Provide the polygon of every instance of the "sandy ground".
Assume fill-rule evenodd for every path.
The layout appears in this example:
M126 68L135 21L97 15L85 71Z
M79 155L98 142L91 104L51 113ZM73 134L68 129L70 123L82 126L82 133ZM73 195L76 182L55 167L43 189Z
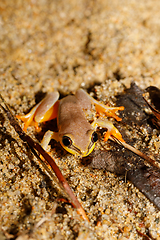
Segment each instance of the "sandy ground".
M115 95L120 93L134 80L140 88L144 89L152 84L160 88L160 21L159 13L160 0L141 1L113 0L80 1L72 0L60 1L40 0L24 1L20 0L10 1L5 0L0 2L0 91L15 115L28 112L44 94L58 89L62 95L74 92L80 87L98 94L98 99L113 104L115 100ZM51 152L76 195L81 202L90 220L90 223L83 221L70 204L58 201L56 211L49 219L38 228L34 228L34 224L38 222L50 212L59 198L63 197L63 192L58 189L56 184L51 180L27 147L19 138L7 120L3 111L1 109L0 118L0 210L0 239L7 239L8 234L17 236L27 232L32 228L33 232L30 238L35 239L53 239L57 240L66 239L113 239L160 239L160 214L150 201L130 183L125 181L125 176L119 177L103 170L93 170L81 165L77 159L63 150L58 143L53 142ZM36 134L32 127L28 129L28 134L34 138ZM151 238L142 237L143 232Z

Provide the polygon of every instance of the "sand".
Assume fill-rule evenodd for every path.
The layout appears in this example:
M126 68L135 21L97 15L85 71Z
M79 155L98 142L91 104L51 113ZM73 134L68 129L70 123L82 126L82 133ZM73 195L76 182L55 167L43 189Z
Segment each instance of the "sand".
M158 0L138 1L116 0L78 1L74 0L66 1L32 0L28 1L16 0L14 1L1 1L0 6L0 92L8 103L14 115L26 113L47 93L57 89L63 96L74 92L81 86L104 103L115 104L115 95L123 93L124 87L129 87L133 80L142 90L151 85L160 87L160 21L159 14L160 4ZM90 239L121 240L149 239L141 235L145 234L154 239L160 239L160 214L157 208L136 188L129 182L125 182L125 176L119 177L104 170L94 170L82 165L78 159L63 150L59 144L53 141L51 153L85 210L91 223L84 222L71 205L58 200L64 197L63 193L49 177L43 168L32 154L28 146L21 141L5 116L4 112L0 109L0 226L1 232L0 239L7 239L8 234L21 237L25 234L26 239L53 239L57 240L66 239ZM29 127L27 133L34 138L40 138L33 127ZM46 216L48 220L35 229L34 225ZM159 155L159 150L153 143L153 149ZM52 215L48 215L56 205L56 210ZM32 228L32 235L27 234Z

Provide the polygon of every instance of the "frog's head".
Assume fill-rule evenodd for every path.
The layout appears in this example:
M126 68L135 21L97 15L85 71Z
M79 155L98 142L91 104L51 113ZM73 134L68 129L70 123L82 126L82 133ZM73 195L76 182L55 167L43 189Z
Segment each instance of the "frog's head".
M63 148L70 153L80 157L85 157L89 155L93 150L95 146L96 141L98 140L98 136L96 132L92 129L90 129L85 132L80 130L79 131L75 131L71 133L66 133L62 136L60 136L60 142Z

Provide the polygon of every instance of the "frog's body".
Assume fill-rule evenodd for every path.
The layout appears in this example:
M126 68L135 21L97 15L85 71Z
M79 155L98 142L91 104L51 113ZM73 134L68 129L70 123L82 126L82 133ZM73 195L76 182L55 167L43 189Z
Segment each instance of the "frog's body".
M119 121L121 120L115 113L115 111L125 109L122 107L108 107L100 103L94 99L84 91L80 88L75 95L70 95L58 101L59 95L57 91L49 94L38 104L25 116L16 116L25 122L24 129L25 131L29 125L35 125L38 129L38 123L48 121L52 119L57 118L58 132L47 131L44 136L42 141L42 145L46 150L49 143L52 138L60 142L64 149L71 153L79 156L84 157L90 154L94 148L95 143L98 139L97 134L95 131L97 127L101 127L109 129L105 135L104 140L107 141L110 135L114 136L121 141L124 141L121 135L111 122L105 119L98 119L94 120L91 125L87 120L86 112L91 110L93 103L98 113L102 113L109 116L114 118Z

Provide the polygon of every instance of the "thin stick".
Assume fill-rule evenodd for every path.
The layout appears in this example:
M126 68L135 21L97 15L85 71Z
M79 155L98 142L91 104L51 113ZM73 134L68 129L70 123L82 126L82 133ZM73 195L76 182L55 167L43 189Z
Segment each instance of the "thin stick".
M78 213L84 218L82 219L89 221L89 220L85 212L80 203L74 194L69 185L67 181L62 174L59 168L52 157L43 149L39 143L35 141L29 136L25 133L19 125L15 118L11 112L7 104L1 95L0 93L0 97L5 106L5 109L0 103L0 105L5 112L9 120L11 125L13 126L15 130L18 134L21 139L25 142L27 142L30 147L34 155L35 155L35 151L33 151L35 149L41 154L50 166L54 172L57 177L59 181L60 185L62 185L67 195L71 201L71 205L72 204L74 208L76 208Z
M126 143L127 142L122 142L118 139L113 136L108 137L113 141L118 143L118 144L123 146L127 149L133 152L137 155L141 157L147 161L147 162L156 167L160 168L159 165L159 163L153 159L149 157L145 154L138 150L132 146Z

